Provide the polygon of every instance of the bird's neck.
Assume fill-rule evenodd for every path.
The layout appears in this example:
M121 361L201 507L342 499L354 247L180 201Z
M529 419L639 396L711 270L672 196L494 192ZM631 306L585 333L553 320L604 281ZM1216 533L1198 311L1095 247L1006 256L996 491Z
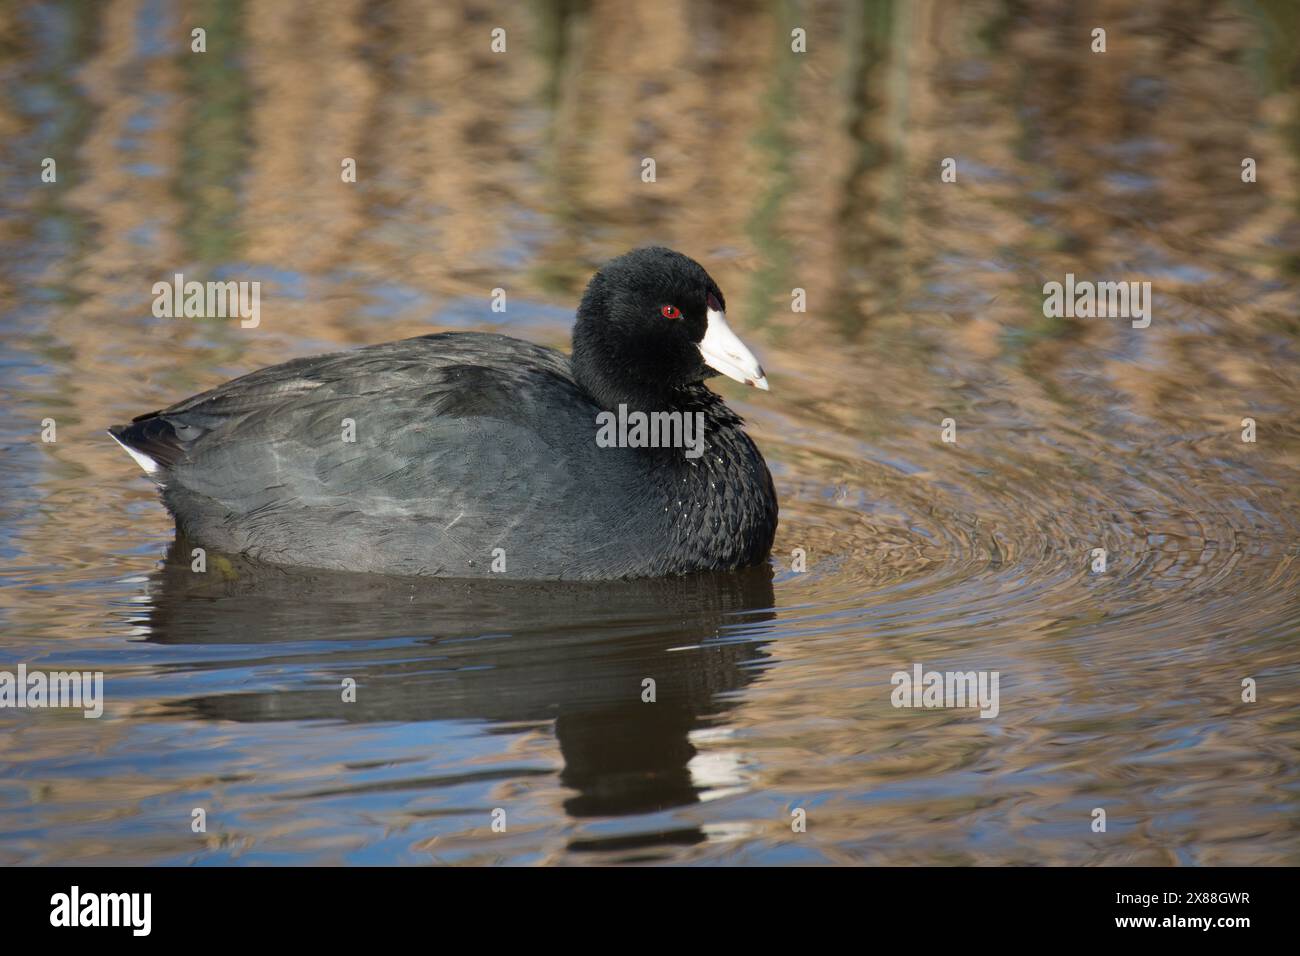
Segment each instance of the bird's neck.
M604 362L594 359L595 350L581 348L576 341L570 364L574 379L600 408L612 412L619 412L621 406L625 410L645 413L683 410L686 404L692 404L695 386L677 387L652 382L638 381L627 375L614 375Z

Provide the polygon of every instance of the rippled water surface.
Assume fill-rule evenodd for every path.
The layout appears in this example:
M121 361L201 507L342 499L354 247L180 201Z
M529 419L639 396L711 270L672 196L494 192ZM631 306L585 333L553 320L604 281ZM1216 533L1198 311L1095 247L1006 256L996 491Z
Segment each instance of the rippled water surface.
M0 6L0 339L0 668L103 670L105 715L0 708L0 863L938 863L1271 864L1300 862L1297 340L1300 335L1300 21L1291 2L1112 5L1062 3L657 4L335 3L313 13L269 0L232 4L116 1ZM717 383L768 457L783 509L770 569L598 586L406 581L271 569L220 556L196 575L149 483L102 429L255 368L301 355L444 329L494 329L563 348L581 285L605 257L656 241L700 258L726 292L735 327L765 362L771 393ZM174 275L262 281L261 324L153 317L151 287ZM891 674L923 667L1000 673L1000 713L893 708ZM1042 286L1065 277L1151 282L1152 320L1044 318ZM192 25L207 25L207 53L188 52ZM789 52L791 26L808 29L808 53ZM1106 54L1089 50L1096 24L1109 28ZM490 52L492 27L507 27L507 53ZM342 158L357 160L358 182L341 182ZM507 312L491 311L492 289L508 290ZM656 159L657 182L641 182L643 157ZM206 809L207 833L191 832L193 808ZM43 158L57 161L57 183L41 182ZM940 181L943 158L956 159L957 182Z

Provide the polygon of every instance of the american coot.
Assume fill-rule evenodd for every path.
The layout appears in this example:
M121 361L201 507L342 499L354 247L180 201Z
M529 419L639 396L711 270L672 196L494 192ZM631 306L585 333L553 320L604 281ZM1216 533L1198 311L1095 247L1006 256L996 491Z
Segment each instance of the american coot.
M764 561L777 525L777 501L767 466L736 415L702 381L717 372L766 390L764 371L726 324L723 294L701 265L680 253L658 247L635 250L609 262L590 281L577 312L571 359L553 350L496 334L445 332L267 367L108 431L158 483L180 530L200 545L277 564L392 574L543 579L610 579L735 569Z

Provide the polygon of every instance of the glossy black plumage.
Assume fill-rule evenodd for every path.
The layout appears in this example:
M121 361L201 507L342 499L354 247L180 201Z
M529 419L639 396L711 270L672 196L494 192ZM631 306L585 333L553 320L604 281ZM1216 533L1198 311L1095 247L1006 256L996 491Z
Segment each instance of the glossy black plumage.
M357 571L461 577L603 579L731 569L763 562L770 548L778 514L767 466L732 411L699 380L711 372L698 360L704 303L722 295L697 263L666 250L637 250L603 269L584 298L574 336L579 376L564 354L508 337L481 333L443 333L294 361L258 371L109 431L119 442L154 461L164 501L187 536L218 551L245 553L272 563ZM702 412L705 454L691 459L679 448L599 447L597 414L620 401L639 409ZM662 319L659 300L666 295L682 301L683 319ZM346 419L354 423L355 441L344 441Z

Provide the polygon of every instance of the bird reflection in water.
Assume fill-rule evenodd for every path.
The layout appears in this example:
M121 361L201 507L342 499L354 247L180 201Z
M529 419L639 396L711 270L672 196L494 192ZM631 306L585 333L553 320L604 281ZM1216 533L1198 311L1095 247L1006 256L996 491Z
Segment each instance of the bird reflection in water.
M765 655L761 642L746 636L753 626L775 618L770 567L735 572L598 583L394 578L282 567L208 551L204 573L193 570L192 543L178 537L149 584L148 642L172 645L286 645L286 657L325 676L314 689L236 690L175 700L166 707L175 716L236 722L334 720L352 723L474 720L514 726L552 722L564 763L558 781L573 792L563 804L571 818L617 817L671 809L696 802L705 787L689 766L697 753L690 737L732 706L737 692L759 676ZM698 827L661 832L574 842L570 849L627 849L629 844L695 843L706 838ZM356 681L355 701L345 702L340 688L347 677ZM391 784L399 788L438 785L425 779ZM646 679L654 680L654 702L646 702Z

